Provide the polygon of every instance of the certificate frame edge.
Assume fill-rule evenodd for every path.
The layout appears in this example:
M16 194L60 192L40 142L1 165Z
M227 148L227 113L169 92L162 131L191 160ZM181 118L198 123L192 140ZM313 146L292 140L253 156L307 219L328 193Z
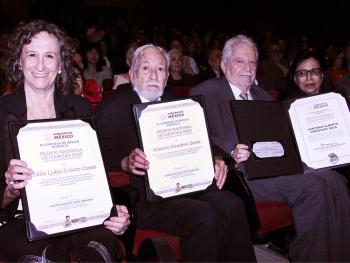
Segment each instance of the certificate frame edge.
M249 101L249 103L255 102L264 103L271 103L278 104L282 110L283 114L287 116L287 124L290 134L292 134L292 142L297 156L298 162L298 167L297 167L300 171L300 173L304 173L303 165L302 165L298 146L296 142L296 140L295 135L293 130L288 112L285 111L289 109L291 103L296 100L291 99L290 100L280 101L262 101L264 100ZM247 172L247 165L248 165L245 161L242 166L239 168L242 173L244 173L248 180L257 180L262 179L273 178L277 176L266 176L251 178ZM233 121L236 127L238 127L238 123L236 118L236 114L234 110L234 105L232 104L241 103L247 103L247 102L239 100L232 100L228 103L230 104L230 108L232 113ZM238 142L241 142L241 135L239 129L235 128L234 131L234 135ZM295 174L286 173L278 176L292 175Z
M350 110L350 105L348 101L347 97L340 93L332 91L329 92L323 93L322 93L306 97L299 98L286 100L281 102L283 106L286 110L287 108L286 114L288 117L290 128L292 130L293 138L295 144L297 149L298 157L300 161L300 165L302 168L302 173L305 174L321 171L332 169L340 168L346 166L348 166L350 163L346 163L342 164L327 166L319 168L316 169L308 166L303 162L301 158L297 141L295 136L293 127L291 119L289 113L287 112L290 108L292 103L300 99L305 99L317 96L326 94L333 93L340 95L345 101L347 105L349 110Z
M134 115L134 119L136 123L137 134L141 150L144 150L143 145L139 121L138 121L142 113L142 111L150 105L185 100L190 99L199 103L202 108L204 116L205 122L208 138L211 156L213 166L215 171L213 150L212 141L208 125L208 121L205 104L205 100L204 96L200 95L193 96L189 96L184 98L177 98L158 101L146 103L138 103L132 105ZM147 170L144 174L146 189L146 197L149 202L153 202L171 199L176 198L180 196L184 197L196 193L201 192L207 190L201 190L174 196L163 198L154 194L150 187ZM211 187L209 186L207 189Z
M16 159L20 159L19 147L18 146L17 136L20 129L31 123L37 123L54 122L65 121L80 120L85 122L89 124L91 128L96 132L94 128L94 122L93 117L83 117L79 118L52 119L29 120L9 121L9 130L10 132L12 149ZM32 223L30 219L30 214L28 205L28 201L26 192L25 188L20 189L20 193L22 202L24 218L26 230L27 238L31 242L48 238L61 236L79 232L91 229L99 228L103 226L103 223L101 224L94 225L66 231L56 233L37 236L33 236L30 231L30 226ZM108 184L109 191L109 195L111 199L112 204L111 211L115 205L114 200L112 195L112 191L109 177L103 162L103 166ZM100 150L99 152L103 161L102 154L98 138L96 133L97 142ZM111 216L112 211L109 215ZM14 129L16 125L16 130Z

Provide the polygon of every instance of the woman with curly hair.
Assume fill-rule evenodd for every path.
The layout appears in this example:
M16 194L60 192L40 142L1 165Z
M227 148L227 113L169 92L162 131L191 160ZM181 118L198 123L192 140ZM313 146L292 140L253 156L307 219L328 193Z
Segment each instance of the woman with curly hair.
M7 261L35 261L47 259L53 261L70 261L72 257L80 261L116 261L119 256L120 245L116 236L124 233L130 222L127 207L116 205L117 214L104 222L104 227L68 235L48 238L33 242L28 242L23 217L15 216L20 197L20 189L24 188L33 176L33 171L24 160L13 159L14 155L11 145L8 122L45 119L53 119L74 118L91 116L91 109L89 104L84 98L71 94L75 77L72 65L72 54L73 50L66 41L66 34L55 25L41 20L36 20L28 23L20 23L15 29L9 41L5 65L7 76L15 90L12 94L0 98L0 149L2 153L0 157L0 211L1 220L6 222L0 229L0 242L1 252Z

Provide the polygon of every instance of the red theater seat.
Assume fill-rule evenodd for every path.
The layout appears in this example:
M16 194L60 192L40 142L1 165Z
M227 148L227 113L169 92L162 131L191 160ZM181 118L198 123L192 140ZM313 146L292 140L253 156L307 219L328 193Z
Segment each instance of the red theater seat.
M159 262L168 261L172 262L177 261L181 258L180 245L180 241L179 237L163 232L157 230L147 229L142 229L136 228L134 232L134 237L129 240L133 244L126 244L126 248L130 247L130 251L127 251L126 255L131 254L137 260L143 261L148 257L142 249L149 250L147 246L151 246L154 251ZM122 189L124 188L132 196L133 194L129 184L129 177L126 173L122 172L109 172L108 174L110 183L112 188ZM152 261L151 259L146 261Z
M245 202L246 206L247 216L251 230L254 243L258 244L271 243L276 243L278 250L286 252L291 235L293 235L293 222L291 213L291 209L286 203L273 201L255 201L251 192L244 178L244 176L241 172L231 171L225 186L229 190L230 190L239 196Z

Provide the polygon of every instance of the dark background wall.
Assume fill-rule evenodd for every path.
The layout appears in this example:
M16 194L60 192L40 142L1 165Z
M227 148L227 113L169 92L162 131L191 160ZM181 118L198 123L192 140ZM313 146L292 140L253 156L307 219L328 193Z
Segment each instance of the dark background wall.
M190 27L196 25L203 28L210 28L224 30L231 33L244 32L252 34L260 34L267 31L272 31L284 36L310 34L315 41L324 41L328 38L338 42L347 41L350 37L349 9L350 1L342 0L323 1L317 0L282 0L278 1L264 0L211 0L209 3L195 0L98 0L0 0L0 21L2 30L7 30L6 26L10 27L19 21L31 18L42 18L61 22L70 19L79 20L73 23L89 23L101 16L111 18L121 17L128 23L141 25L146 27L152 25L165 23L179 26Z

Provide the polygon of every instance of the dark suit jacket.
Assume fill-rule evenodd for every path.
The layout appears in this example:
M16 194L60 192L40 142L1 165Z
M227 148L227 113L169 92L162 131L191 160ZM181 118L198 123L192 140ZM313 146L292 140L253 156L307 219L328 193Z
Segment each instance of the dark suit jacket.
M13 93L0 98L0 148L1 152L0 157L0 170L1 174L0 179L0 203L2 203L3 195L6 187L6 183L4 174L7 169L8 163L10 159L14 158L14 155L11 142L11 137L9 133L8 124L9 121L25 121L27 117L27 113L25 95L24 89L18 89ZM64 96L55 91L54 100L57 119L63 118L88 117L92 115L90 104L86 99L76 95L68 95ZM5 208L0 210L0 216L7 217L11 217L17 208L19 202L14 202Z
M220 147L222 149L228 154L232 151L238 142L234 135L235 133L234 128L234 124L231 111L229 104L230 101L235 99L234 95L228 82L224 77L219 78L215 78L204 82L195 87L190 91L190 95L203 95L205 99L206 109L208 119L208 123L213 143ZM273 100L268 93L260 87L253 85L250 90L250 92L254 100Z
M197 76L198 76L200 82L203 82L212 78L216 78L216 75L214 71L208 66L209 67L199 73ZM221 72L220 77L222 74Z

